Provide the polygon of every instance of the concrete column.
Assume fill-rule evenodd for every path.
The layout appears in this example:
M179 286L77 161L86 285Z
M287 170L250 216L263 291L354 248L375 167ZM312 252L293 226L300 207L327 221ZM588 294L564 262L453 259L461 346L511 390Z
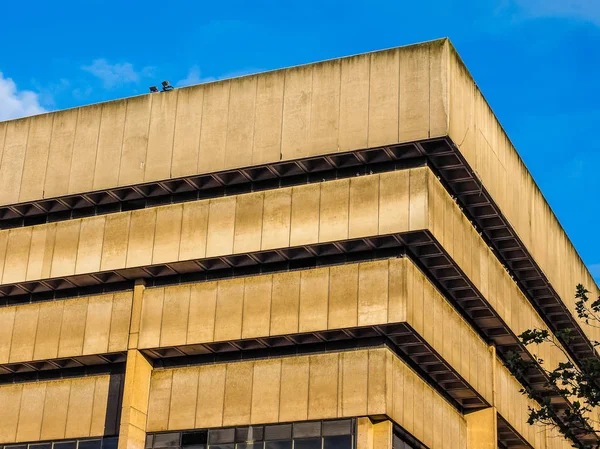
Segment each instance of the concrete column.
M134 290L131 320L129 334L129 348L127 357L122 404L118 449L143 449L145 444L148 407L151 375L153 367L150 361L137 349L141 314L142 299L145 286L144 280L138 280L135 285Z
M389 420L373 423L369 417L358 418L357 429L357 449L392 449L393 426L392 422Z
M143 294L145 289L145 280L136 280L134 288L132 311L130 324L129 337L128 349L137 349L138 346L141 316Z

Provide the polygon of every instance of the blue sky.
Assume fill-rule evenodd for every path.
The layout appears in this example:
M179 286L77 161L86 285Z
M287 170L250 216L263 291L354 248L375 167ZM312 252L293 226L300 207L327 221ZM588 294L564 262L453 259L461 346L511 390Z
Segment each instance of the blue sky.
M447 36L452 40L592 273L600 280L600 180L600 135L600 0L449 0L409 2L368 0L281 2L259 0L253 1L106 2L98 0L49 2L34 0L3 4L0 22L0 120L142 93L165 78L179 86L364 52Z

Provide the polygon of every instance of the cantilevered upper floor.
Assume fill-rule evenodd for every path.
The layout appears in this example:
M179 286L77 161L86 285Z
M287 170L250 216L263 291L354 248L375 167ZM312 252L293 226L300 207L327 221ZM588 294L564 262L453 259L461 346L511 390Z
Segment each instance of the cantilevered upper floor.
M341 171L367 167L376 168L395 160L417 157L425 158L486 240L552 329L574 328L579 336L568 345L573 355L582 357L593 353L588 339L600 340L600 332L574 319L574 287L582 282L597 296L599 290L457 53L447 39L430 42L130 98L0 123L0 228L7 228L129 209L205 196L214 189L248 191L260 183L281 184L293 177L337 177ZM0 233L0 252L9 251L9 236Z

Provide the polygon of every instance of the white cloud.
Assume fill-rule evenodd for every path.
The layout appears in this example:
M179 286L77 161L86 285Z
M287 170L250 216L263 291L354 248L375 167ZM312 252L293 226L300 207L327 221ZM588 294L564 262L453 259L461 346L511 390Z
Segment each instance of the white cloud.
M151 77L154 69L153 67L143 67L140 71L136 71L133 64L127 62L111 64L105 59L96 59L90 65L81 67L83 70L88 72L100 79L106 89L111 89L125 84L134 83L138 83L142 77Z
M187 76L183 79L176 82L175 85L178 87L182 87L197 84L232 78L239 77L256 73L263 71L262 69L258 69L250 68L229 72L217 77L202 77L201 72L198 66L194 65L189 69Z
M41 106L39 96L37 93L27 90L18 90L14 81L10 78L5 78L0 71L0 121L8 120L42 113L47 111Z
M187 76L183 79L176 82L175 84L177 87L181 87L208 82L217 80L213 77L209 77L203 78L200 71L199 66L195 65L189 69Z
M600 26L600 2L597 0L514 0L515 5L529 18L544 17L567 18L571 18L589 22Z

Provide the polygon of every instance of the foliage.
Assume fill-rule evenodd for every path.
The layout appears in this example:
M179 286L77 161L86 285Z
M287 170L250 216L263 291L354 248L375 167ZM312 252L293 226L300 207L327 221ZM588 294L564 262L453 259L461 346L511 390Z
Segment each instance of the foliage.
M554 427L564 436L573 442L573 447L581 449L600 449L600 424L592 413L593 409L600 404L600 358L593 356L574 363L565 351L560 341L566 344L571 340L571 330L558 331L553 335L548 330L530 329L519 335L519 339L526 346L548 343L553 345L563 352L567 361L561 363L552 371L544 367L544 360L538 358L534 360L525 360L517 353L509 354L507 362L511 370L517 378L524 379L535 364L539 364L547 377L546 387L568 399L573 407L561 410L554 407L548 395L543 395L527 387L520 391L540 404L539 409L529 408L528 424L541 424ZM579 318L591 327L600 327L600 297L590 303L589 292L581 283L577 288L575 309ZM584 440L578 437L584 434L596 435L598 441L590 442L588 437ZM600 345L598 341L591 341L594 348Z

